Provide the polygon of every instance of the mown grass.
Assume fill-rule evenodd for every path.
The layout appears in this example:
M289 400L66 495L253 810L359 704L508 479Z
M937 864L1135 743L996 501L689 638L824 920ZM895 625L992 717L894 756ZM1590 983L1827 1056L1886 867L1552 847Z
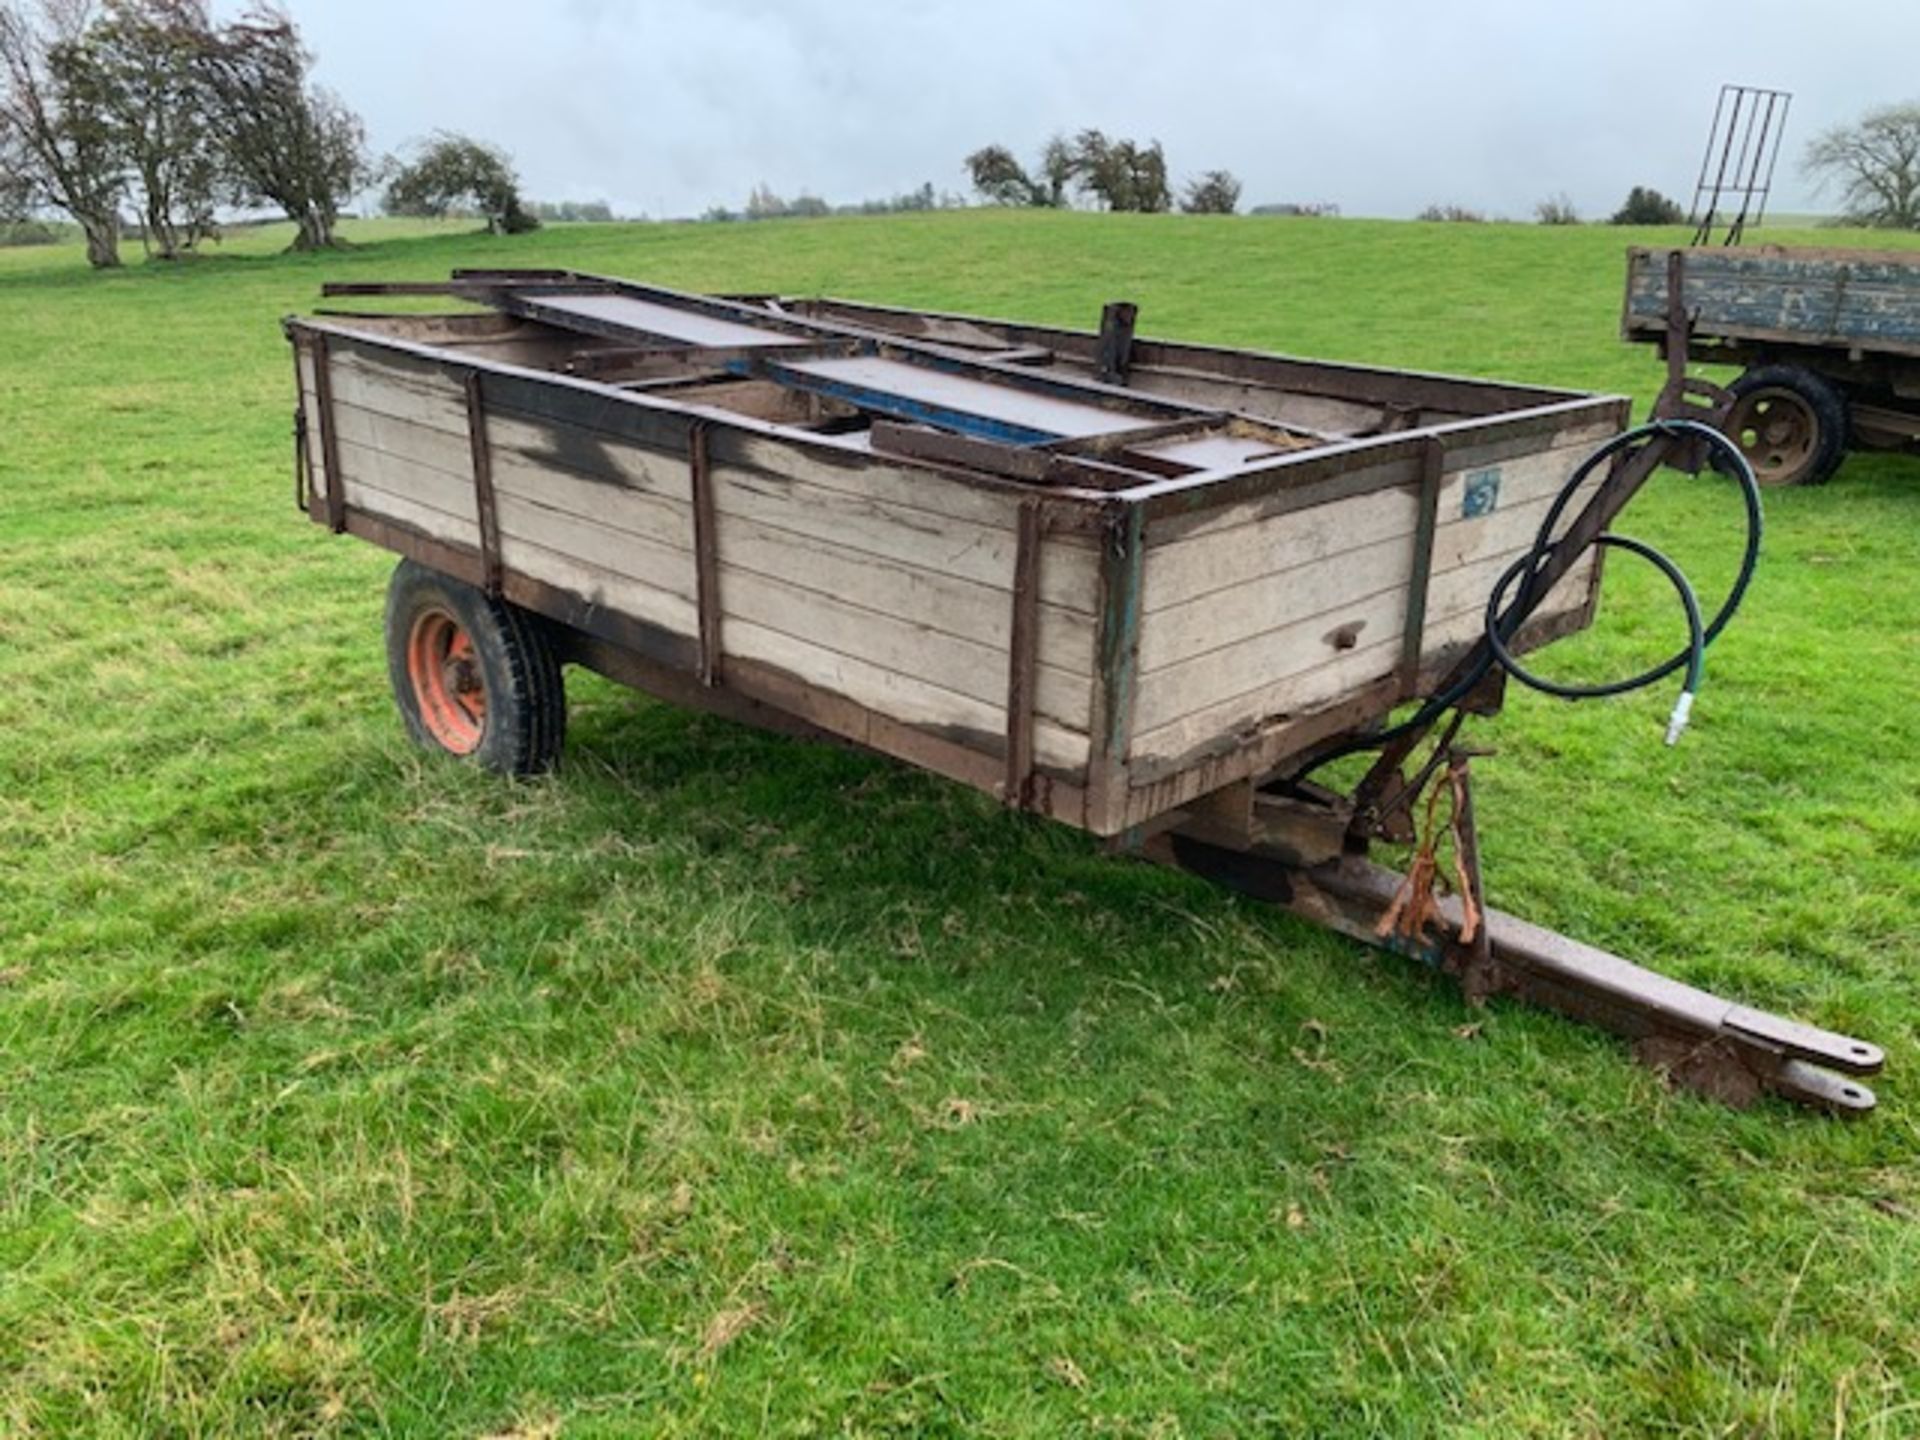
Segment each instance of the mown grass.
M1110 297L1138 299L1149 332L1650 394L1658 363L1616 341L1621 231L1373 223L968 214L754 226L566 227L516 239L387 238L323 259L240 253L94 276L72 251L0 254L0 1431L53 1434L1909 1434L1920 1431L1920 1171L1915 1168L1920 864L1920 461L1855 458L1826 490L1770 495L1767 559L1746 615L1713 655L1695 730L1677 752L1659 745L1667 695L1571 709L1525 693L1475 736L1502 751L1479 768L1495 901L1739 998L1881 1041L1891 1057L1876 1116L1852 1126L1769 1104L1742 1115L1666 1091L1610 1038L1504 1004L1474 1014L1441 981L1186 878L1099 856L1088 843L886 762L761 737L577 676L565 773L511 786L410 751L390 710L377 625L388 559L293 514L289 366L276 318L312 303L321 277L433 277L455 264L578 264L691 287L820 291L1086 325ZM1737 505L1724 484L1660 481L1625 527L1674 549L1711 589L1735 553ZM1599 671L1672 643L1671 598L1622 563L1611 576L1602 632L1556 651L1556 664Z

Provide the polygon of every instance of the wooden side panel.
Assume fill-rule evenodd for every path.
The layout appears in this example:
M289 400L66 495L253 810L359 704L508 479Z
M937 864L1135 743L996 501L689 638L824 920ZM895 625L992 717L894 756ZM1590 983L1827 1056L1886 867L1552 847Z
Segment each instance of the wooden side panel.
M1685 250L1682 293L1687 308L1697 313L1696 335L1765 339L1920 355L1920 253L1744 247ZM1668 251L1636 249L1630 252L1624 329L1630 337L1664 333Z
M1161 543L1149 536L1133 748L1129 757L1138 781L1163 775L1236 735L1251 735L1393 677L1404 647L1420 504L1412 486L1398 485L1304 509L1268 515L1256 500L1181 527ZM1488 593L1501 571L1529 546L1554 497L1575 467L1612 428L1588 423L1538 441L1545 448L1481 464L1460 456L1442 473L1420 653L1430 658L1476 635ZM1550 597L1539 616L1571 616L1589 603L1590 557Z
M721 651L843 696L870 711L993 755L1004 751L1018 496L975 491L860 457L843 465L794 447L735 432L712 464ZM521 413L489 396L486 428L503 564L595 605L692 638L699 628L690 463L687 455L662 453L590 428ZM331 354L332 423L348 504L452 544L476 547L479 533L465 392L452 375L337 344ZM1033 754L1040 768L1069 777L1085 769L1098 561L1092 538L1070 532L1048 535L1039 568ZM310 415L321 413L310 365L301 374Z
M998 524L948 517L900 503L888 471L874 467L882 498L759 470L723 465L713 471L725 649L779 667L914 725L967 731L986 749L1004 744L1017 506L1009 496ZM1055 771L1076 771L1085 765L1092 663L1093 553L1091 545L1072 536L1051 536L1042 555L1035 704L1037 761Z

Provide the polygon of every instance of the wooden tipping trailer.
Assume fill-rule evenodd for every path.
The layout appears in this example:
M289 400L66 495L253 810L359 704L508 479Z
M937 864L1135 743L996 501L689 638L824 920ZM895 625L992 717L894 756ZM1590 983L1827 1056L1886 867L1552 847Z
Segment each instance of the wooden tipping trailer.
M441 316L338 314L286 321L299 379L298 500L313 519L406 556L389 599L388 642L396 694L412 730L427 743L518 772L552 763L565 725L560 664L583 664L677 703L866 746L1456 971L1475 992L1512 991L1627 1032L1672 1073L1734 1099L1771 1090L1845 1111L1869 1107L1878 1050L1760 1015L1485 910L1479 895L1463 756L1445 756L1464 893L1408 907L1399 878L1363 859L1368 837L1405 837L1420 785L1389 786L1385 767L1348 798L1305 782L1304 768L1408 699L1432 693L1476 651L1493 582L1533 545L1540 521L1583 457L1626 427L1626 400L1136 339L1131 306L1109 306L1099 332L1072 332L838 302L698 296L574 272L486 272L431 285L330 286L331 295L444 293L485 307ZM1513 646L1520 651L1590 623L1597 587L1596 553L1576 534ZM1600 485L1590 531L1631 496L1651 462ZM1465 702L1483 712L1499 706L1498 674Z

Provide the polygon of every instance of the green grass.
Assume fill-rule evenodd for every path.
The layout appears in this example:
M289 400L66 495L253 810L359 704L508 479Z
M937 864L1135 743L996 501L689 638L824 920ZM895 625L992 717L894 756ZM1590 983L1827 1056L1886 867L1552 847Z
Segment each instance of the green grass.
M0 1432L22 1435L379 1434L1910 1435L1920 1431L1920 1168L1916 1168L1920 918L1920 461L1856 457L1825 490L1770 494L1767 557L1747 613L1713 654L1695 729L1676 752L1659 744L1668 694L1569 708L1526 693L1473 734L1501 751L1479 769L1495 902L1742 999L1883 1042L1890 1056L1878 1114L1853 1126L1771 1104L1740 1114L1667 1091L1611 1038L1511 1005L1471 1013L1440 980L1184 877L1100 856L1089 842L890 763L761 737L576 676L568 767L550 782L509 785L409 750L388 701L378 624L388 558L293 513L290 366L276 319L313 302L322 277L436 277L455 264L580 265L691 287L817 291L1089 325L1106 298L1139 300L1148 332L1650 395L1658 362L1616 340L1623 231L1068 215L942 214L754 226L569 227L518 239L387 237L329 258L277 257L259 232L194 263L90 275L72 249L0 252ZM1664 478L1623 527L1674 549L1710 590L1734 557L1738 506L1724 483ZM1602 631L1554 652L1562 667L1618 667L1674 641L1672 599L1623 562L1611 575Z

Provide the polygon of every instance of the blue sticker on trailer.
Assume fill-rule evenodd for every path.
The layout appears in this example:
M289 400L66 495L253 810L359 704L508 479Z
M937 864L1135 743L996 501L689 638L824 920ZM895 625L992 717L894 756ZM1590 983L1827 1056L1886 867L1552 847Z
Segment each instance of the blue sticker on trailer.
M1481 518L1497 510L1501 470L1497 466L1483 469L1469 472L1465 479L1465 490L1461 515L1467 519Z

